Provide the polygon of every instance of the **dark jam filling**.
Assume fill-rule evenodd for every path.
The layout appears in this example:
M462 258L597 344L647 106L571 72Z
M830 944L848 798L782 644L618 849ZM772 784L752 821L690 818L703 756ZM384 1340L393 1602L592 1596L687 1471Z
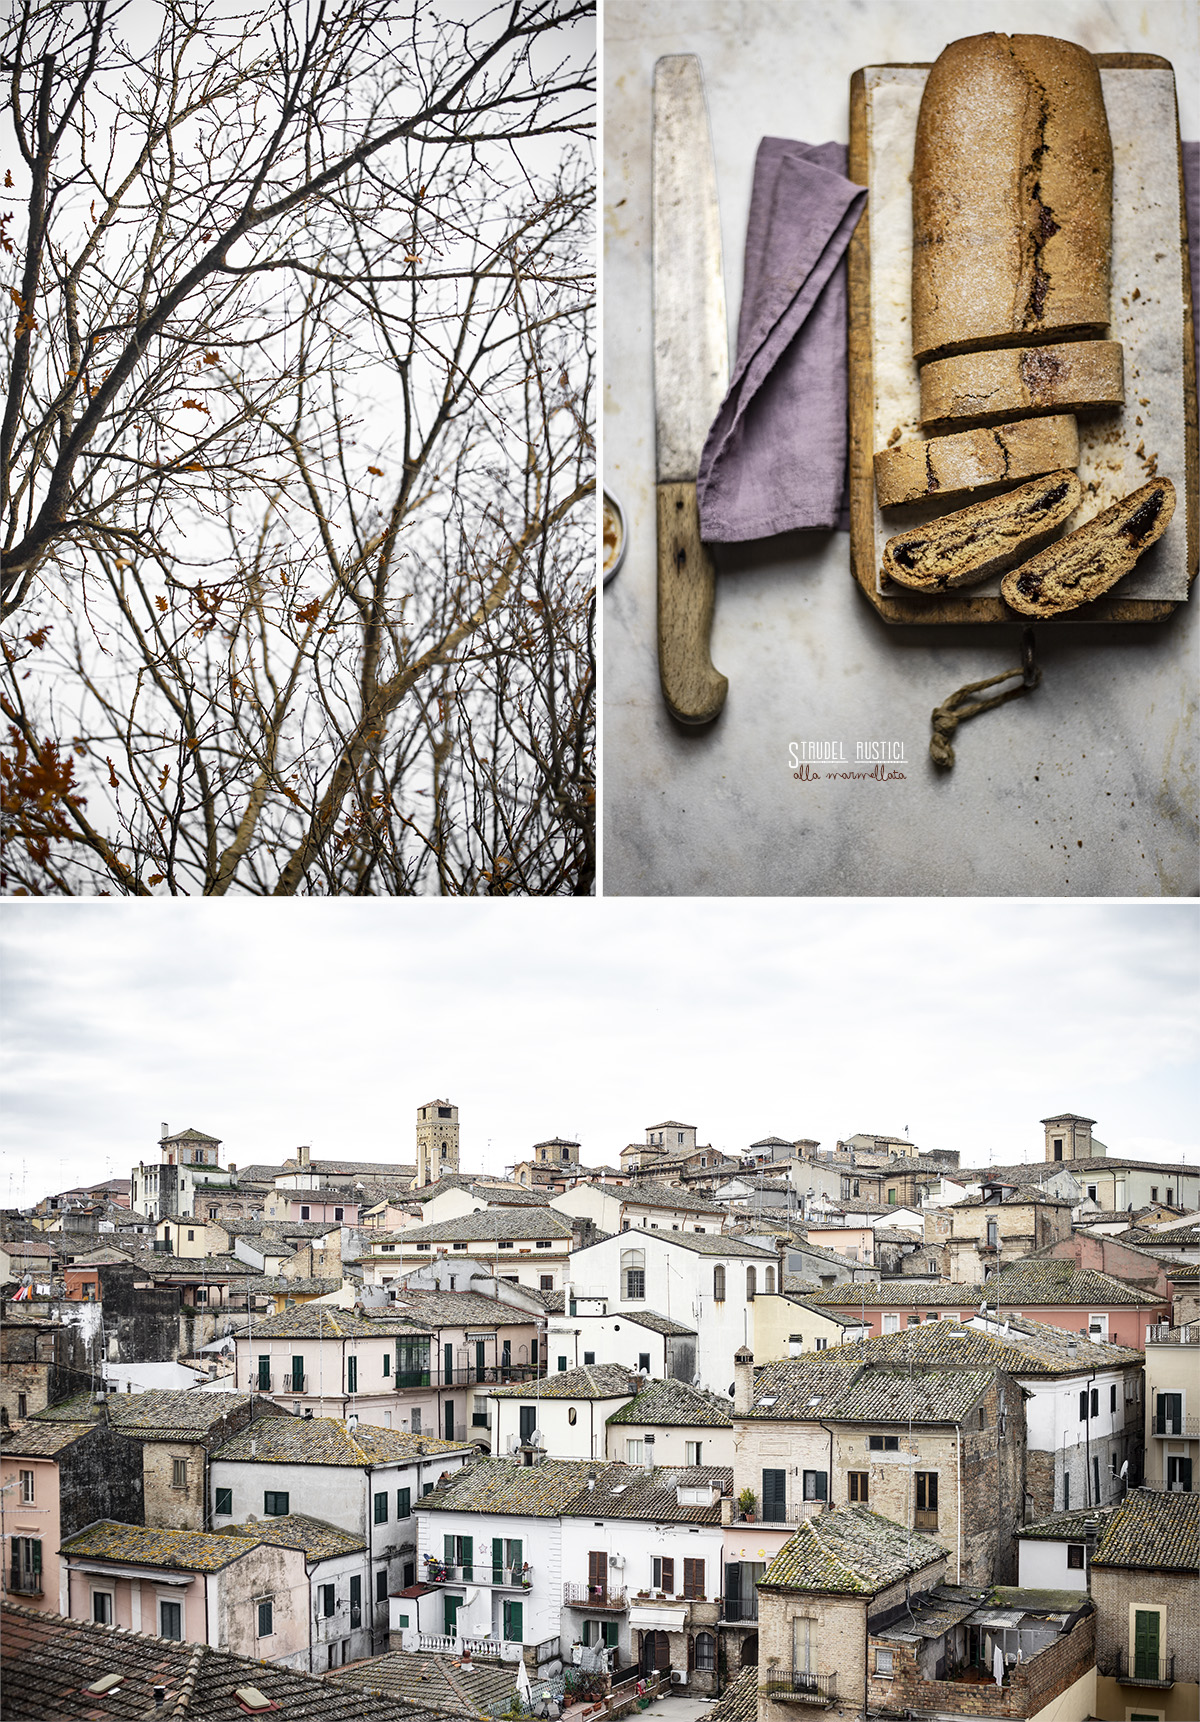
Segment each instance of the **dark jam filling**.
M893 550L892 555L893 561L904 569L911 569L915 566L920 550L920 545L901 545Z
M1144 540L1152 529L1163 507L1165 493L1160 490L1151 494L1119 529L1124 534L1136 545Z
M1035 599L1039 596L1042 582L1042 576L1036 573L1025 572L1019 575L1016 582L1016 588L1024 596Z

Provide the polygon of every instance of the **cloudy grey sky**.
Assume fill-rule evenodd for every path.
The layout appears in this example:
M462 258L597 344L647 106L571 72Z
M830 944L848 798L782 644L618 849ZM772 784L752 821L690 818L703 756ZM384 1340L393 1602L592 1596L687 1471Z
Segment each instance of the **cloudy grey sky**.
M438 1096L460 1106L465 1167L498 1170L550 1135L578 1136L588 1162L610 1161L649 1124L671 1117L697 1124L702 1140L736 1152L765 1134L833 1141L862 1129L910 1135L920 1146L960 1148L966 1162L1041 1157L1040 1117L1065 1109L1088 1114L1113 1154L1200 1160L1196 1072L1198 923L1194 904L1118 906L955 902L339 902L0 904L4 1021L0 1202L9 1205L156 1157L160 1122L216 1134L234 1163L279 1159L308 1142L316 1156L411 1159L416 1106Z

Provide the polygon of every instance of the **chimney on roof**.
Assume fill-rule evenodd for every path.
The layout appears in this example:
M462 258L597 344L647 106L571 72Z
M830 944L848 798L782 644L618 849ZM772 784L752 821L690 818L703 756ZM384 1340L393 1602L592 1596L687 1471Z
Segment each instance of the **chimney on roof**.
M297 1150L297 1163L299 1168L305 1169L309 1167L310 1161L310 1146L300 1146Z
M743 1346L738 1349L734 1357L735 1377L733 1393L735 1415L744 1416L749 1414L753 1399L753 1352L747 1347Z
M168 1138L169 1132L169 1125L164 1121L161 1125L161 1135L160 1140Z

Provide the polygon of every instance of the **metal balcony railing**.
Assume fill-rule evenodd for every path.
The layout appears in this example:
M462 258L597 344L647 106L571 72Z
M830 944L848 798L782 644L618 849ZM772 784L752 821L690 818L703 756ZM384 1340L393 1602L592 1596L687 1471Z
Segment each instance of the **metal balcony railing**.
M1186 1327L1172 1327L1168 1324L1158 1324L1147 1326L1145 1333L1147 1343L1161 1344L1166 1343L1179 1345L1200 1346L1200 1327L1194 1324Z
M446 1386L458 1386L476 1384L515 1384L535 1380L545 1374L541 1367L525 1364L456 1367L450 1370L432 1367L418 1370L401 1370L390 1379L393 1389L397 1391L415 1387Z
M41 1572L20 1571L13 1569L9 1577L9 1593L30 1596L39 1596L43 1594L42 1577Z
M626 1589L609 1586L595 1586L584 1583L565 1583L563 1587L563 1606L568 1607L623 1611L628 1607Z
M735 1623L758 1620L757 1594L753 1597L727 1597L721 1600L721 1622Z
M425 1572L425 1581L431 1584L465 1584L511 1589L527 1589L531 1586L534 1569L529 1563L519 1567L497 1567L486 1561L478 1561L463 1565L454 1565L438 1560L429 1562Z
M1119 1650L1110 1661L1108 1672L1118 1683L1166 1688L1174 1684L1175 1655L1164 1653L1156 1656L1138 1652L1131 1658L1126 1650Z
M285 1374L282 1379L282 1386L281 1391L285 1393L302 1394L307 1391L307 1376L303 1374Z
M836 1701L837 1673L818 1674L793 1669L790 1673L778 1673L760 1684L760 1692L773 1701L808 1704L823 1707Z
M1200 1434L1200 1416L1192 1415L1162 1418L1155 1417L1152 1423L1152 1432L1156 1437L1167 1438L1197 1438Z
M261 1392L270 1392L273 1386L274 1378L270 1373L263 1374L256 1371L247 1376L247 1384L251 1389Z

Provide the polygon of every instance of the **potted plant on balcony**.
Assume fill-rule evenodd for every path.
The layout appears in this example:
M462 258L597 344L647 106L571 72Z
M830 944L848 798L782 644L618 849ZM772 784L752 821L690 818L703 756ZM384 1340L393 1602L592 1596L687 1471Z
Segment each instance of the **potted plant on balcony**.
M752 1488L746 1487L738 1494L737 1503L742 1517L747 1521L753 1522L755 1518L755 1511L757 1503L757 1496Z

